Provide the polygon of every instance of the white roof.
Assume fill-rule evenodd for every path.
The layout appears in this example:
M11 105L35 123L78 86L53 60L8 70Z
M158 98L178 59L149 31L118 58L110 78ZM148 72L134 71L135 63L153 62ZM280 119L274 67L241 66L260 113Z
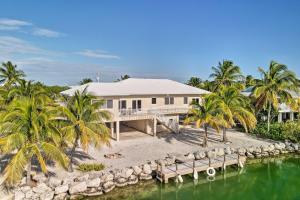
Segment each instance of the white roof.
M148 79L131 78L117 82L103 83L98 83L94 82L85 84L80 86L74 87L60 93L64 95L72 96L77 90L82 91L87 87L87 92L92 95L97 96L119 96L142 95L178 95L182 94L189 95L199 95L211 93L205 90L197 88L181 83L172 80L166 79Z

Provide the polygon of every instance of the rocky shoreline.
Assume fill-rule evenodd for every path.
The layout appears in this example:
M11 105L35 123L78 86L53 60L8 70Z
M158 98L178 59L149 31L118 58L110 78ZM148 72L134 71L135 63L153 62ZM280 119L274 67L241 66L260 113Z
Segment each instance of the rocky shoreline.
M241 156L246 157L250 159L255 158L260 158L289 153L300 152L299 146L298 144L285 141L287 142L279 142L268 145L253 147L255 146L237 148L233 148L229 146L224 148L217 148L207 151L200 151L188 153L184 156L176 155L168 155L166 158L153 161L149 161L146 163L138 166L134 166L122 169L113 170L108 172L89 172L79 176L67 177L62 180L55 177L46 177L42 174L34 175L33 179L37 184L35 187L25 186L25 176L22 180L20 184L13 189L14 199L16 200L31 199L54 200L75 199L84 196L99 196L103 194L111 192L114 188L137 184L139 181L148 180L155 178L155 174L158 164L166 165L171 165L175 163L177 158L178 159L182 160L182 157L189 159L193 159L198 160L208 158L213 158L227 154L237 153Z

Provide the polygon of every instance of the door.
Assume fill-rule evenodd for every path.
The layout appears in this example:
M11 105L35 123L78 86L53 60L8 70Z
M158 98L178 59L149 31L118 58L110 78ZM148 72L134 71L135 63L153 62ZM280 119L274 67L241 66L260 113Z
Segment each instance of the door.
M133 111L141 111L142 105L142 104L141 100L132 100L132 107Z
M125 104L127 104L126 101L127 100L119 100L119 110L122 115L125 115L126 113L127 105Z

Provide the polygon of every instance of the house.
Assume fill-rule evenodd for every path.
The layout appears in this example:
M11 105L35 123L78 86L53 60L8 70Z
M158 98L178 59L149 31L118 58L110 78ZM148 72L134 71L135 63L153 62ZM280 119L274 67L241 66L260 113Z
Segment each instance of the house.
M290 108L290 106L284 103L280 103L278 107L278 117L277 115L278 122L284 122L290 120L290 121L294 121L295 119L299 119L299 113ZM244 95L248 97L251 95L253 87L250 87L241 92ZM300 98L300 94L296 92L292 91L290 91L291 96L295 99L299 99Z
M158 127L161 126L174 132L178 132L179 116L187 113L192 101L201 101L201 96L210 92L171 80L165 79L152 79L130 78L119 82L101 83L94 82L72 88L62 92L63 95L72 96L76 90L82 91L86 88L88 93L96 97L95 102L98 99L104 99L105 103L102 109L108 110L113 115L110 121L106 122L111 129L111 136L118 141L120 140L120 135L122 135L120 126L127 126L148 134L155 136L157 132Z

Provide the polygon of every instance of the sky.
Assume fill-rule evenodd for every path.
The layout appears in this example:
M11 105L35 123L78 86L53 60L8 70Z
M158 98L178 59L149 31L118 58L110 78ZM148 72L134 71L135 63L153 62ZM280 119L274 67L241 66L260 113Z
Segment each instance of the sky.
M236 65L240 66L243 73L259 77L257 67L267 68L271 60L285 64L298 75L300 74L300 64L298 60L300 56L300 1L269 0L209 0L205 1L197 0L92 0L51 0L46 1L34 0L19 1L15 0L0 0L0 62L10 60L27 74L27 79L41 81L47 84L73 85L78 83L82 78L91 78L95 80L98 75L101 81L112 81L125 74L139 78L167 78L183 82L192 76L197 76L203 79L208 79L212 66L217 66L219 61L226 59L233 60Z

